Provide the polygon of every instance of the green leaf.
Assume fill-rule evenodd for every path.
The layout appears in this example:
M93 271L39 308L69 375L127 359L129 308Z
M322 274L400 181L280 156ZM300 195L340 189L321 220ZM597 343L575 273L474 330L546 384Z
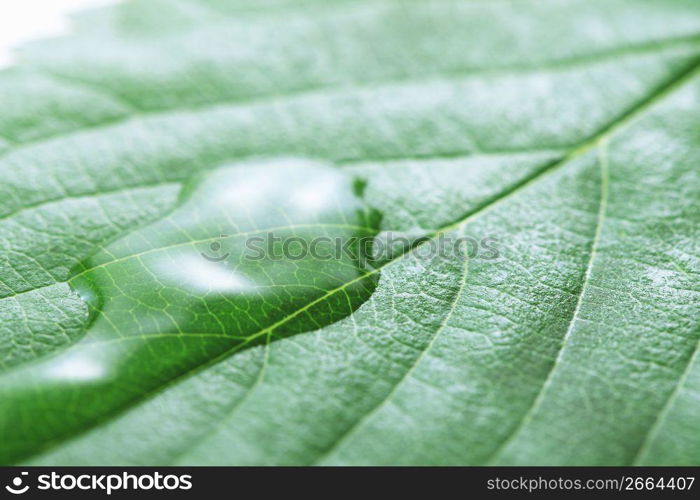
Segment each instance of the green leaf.
M73 35L25 47L20 66L0 72L0 413L0 462L36 464L699 464L700 460L700 208L700 5L694 0L395 1L237 0L134 0L79 15ZM408 235L414 243L376 261L359 246L335 259L249 257L251 237L273 234L307 244L321 237L346 241L374 237L372 252L391 235ZM477 252L435 252L438 243L454 249L456 241L476 242Z

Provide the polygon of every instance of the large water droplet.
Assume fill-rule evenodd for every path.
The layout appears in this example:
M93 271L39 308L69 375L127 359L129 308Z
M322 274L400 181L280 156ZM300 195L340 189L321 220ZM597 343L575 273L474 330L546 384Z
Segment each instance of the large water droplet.
M18 422L31 422L36 428L19 442L8 439L0 458L10 461L45 442L80 431L89 422L95 422L173 381L245 347L324 326L347 316L373 293L377 274L363 265L365 244L376 234L380 218L361 201L362 186L336 168L299 159L222 168L188 184L175 211L157 222L134 231L104 248L77 267L69 284L88 302L92 316L85 336L67 350L6 375L2 383L5 414L0 415L0 427Z
M367 246L355 244L375 235L378 220L357 195L353 179L334 168L287 160L284 164L243 166L219 170L187 187L182 204L168 217L116 241L81 265L70 283L89 303L95 314L89 333L91 340L138 335L142 336L170 334L205 335L226 335L231 343L250 344L270 334L285 335L323 326L349 314L371 294L375 281L363 266L362 252Z

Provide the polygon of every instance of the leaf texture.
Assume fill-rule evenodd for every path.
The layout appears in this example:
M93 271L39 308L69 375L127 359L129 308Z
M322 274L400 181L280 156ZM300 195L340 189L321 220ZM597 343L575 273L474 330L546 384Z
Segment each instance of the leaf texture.
M79 15L71 36L25 46L20 66L0 72L0 416L0 462L36 464L390 464L697 465L700 461L700 207L700 5L691 0L400 1L228 0L135 0ZM366 271L352 263L284 262L268 277L273 299L223 302L209 294L177 295L196 275L187 275L172 286L143 255L180 259L171 246L199 251L232 224L241 231L314 226L302 238L355 231L428 235L428 240ZM207 213L209 195L196 195L200 186L255 186L260 178L281 179L289 192L266 195L264 205L218 205ZM293 212L293 201L315 179L327 177L347 186L333 196L342 208L320 218ZM462 237L497 241L498 258L427 254L431 242ZM259 342L237 348L239 341L260 330Z

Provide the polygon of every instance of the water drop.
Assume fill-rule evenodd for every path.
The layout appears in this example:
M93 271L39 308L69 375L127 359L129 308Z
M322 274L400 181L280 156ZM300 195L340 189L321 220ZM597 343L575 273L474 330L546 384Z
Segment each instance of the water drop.
M0 416L0 426L10 422L32 421L40 430L31 434L36 443L21 442L22 450L80 431L87 421L97 421L170 382L247 347L321 327L344 318L371 296L377 281L377 272L366 267L361 241L376 236L380 217L365 205L356 181L337 168L309 161L285 160L223 168L191 181L184 189L178 206L161 220L132 232L106 246L76 267L69 285L88 303L91 315L85 336L70 348L5 376L3 383L6 415ZM79 407L81 419L58 417L74 413ZM22 453L9 446L5 454Z
M69 283L81 296L88 298L95 314L88 335L90 342L132 336L211 334L229 337L227 343L251 344L270 333L281 336L323 326L348 315L370 295L377 278L363 266L360 246L356 252L342 252L344 242L372 238L377 233L378 217L359 198L355 180L335 168L297 160L286 160L275 164L260 164L220 169L186 187L181 205L166 218L131 233L110 245L80 265Z

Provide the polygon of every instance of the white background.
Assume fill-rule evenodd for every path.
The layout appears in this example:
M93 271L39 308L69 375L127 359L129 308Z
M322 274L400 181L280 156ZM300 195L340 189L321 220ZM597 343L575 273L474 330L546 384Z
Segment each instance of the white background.
M59 35L67 32L69 28L68 16L70 12L114 2L114 0L0 0L0 69L13 63L12 48L20 45L24 42L41 38Z

